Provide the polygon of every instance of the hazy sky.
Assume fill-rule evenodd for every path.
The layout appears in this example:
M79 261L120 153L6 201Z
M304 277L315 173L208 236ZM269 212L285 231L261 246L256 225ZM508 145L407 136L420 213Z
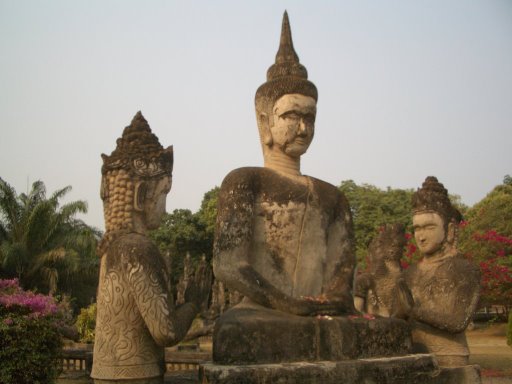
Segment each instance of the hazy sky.
M344 1L134 1L124 0L0 1L0 176L21 192L36 179L44 180L50 192L70 184L74 188L68 198L87 200L90 212L83 218L89 224L103 228L102 204L99 196L101 153L110 154L118 137L140 109L163 146L174 144L175 158L173 188L168 198L168 211L178 208L198 209L204 193L222 182L223 177L235 167L263 165L254 113L254 93L264 79L277 51L283 10L288 9L296 51L320 91L315 139L302 160L302 172L338 185L347 179L380 187L417 188L427 175L434 175L469 206L478 202L512 170L512 0Z

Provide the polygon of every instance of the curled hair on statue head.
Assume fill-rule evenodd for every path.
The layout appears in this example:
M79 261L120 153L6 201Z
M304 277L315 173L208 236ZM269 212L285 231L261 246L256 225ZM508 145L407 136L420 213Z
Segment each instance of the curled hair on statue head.
M412 205L414 214L417 214L425 212L433 212L438 214L443 219L445 228L446 230L449 223L459 224L462 219L462 215L452 204L450 200L446 189L443 184L439 183L437 178L433 176L428 176L423 183L421 188L414 193L412 197Z
M121 137L117 140L115 149L110 156L103 154L102 179L100 193L103 202L106 231L98 249L98 255L102 255L109 244L119 235L133 231L133 218L134 212L143 210L145 201L152 183L166 177L171 177L173 165L173 147L163 148L157 137L152 133L148 123L139 111L132 120L131 124L124 129Z

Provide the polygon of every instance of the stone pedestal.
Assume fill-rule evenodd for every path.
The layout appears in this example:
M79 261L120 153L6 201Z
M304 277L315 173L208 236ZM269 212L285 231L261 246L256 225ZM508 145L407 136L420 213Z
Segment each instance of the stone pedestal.
M432 355L423 354L421 355L408 355L399 357L379 358L339 361L298 362L290 363L242 365L227 365L203 364L200 368L199 377L201 384L269 384L273 383L286 384L330 384L349 383L374 384L401 383L430 384L434 378L440 374L437 364Z
M480 367L477 365L465 365L467 366L453 367L442 367L440 374L432 383L439 384L481 384L481 380Z
M214 331L213 344L213 362L220 364L261 364L306 361L336 361L363 358L400 356L411 352L411 336L409 326L404 320L389 318L372 319L344 317L310 317L296 316L260 307L259 309L245 308L234 308L224 313L218 320Z
M403 320L392 318L369 319L358 317L308 317L296 316L260 307L256 308L239 306L225 312L217 321L213 341L213 362L201 365L198 381L203 384L268 384L272 383L287 384L391 383L446 384L477 384L481 383L479 369L475 366L466 366L455 368L440 367L434 354L411 354L412 346L409 324Z
M481 384L479 367L472 365L454 368L439 368L435 357L430 354L413 354L396 357L360 359L334 362L330 361L237 365L222 365L210 363L202 364L199 371L199 383L204 384L337 384L343 383L348 384Z

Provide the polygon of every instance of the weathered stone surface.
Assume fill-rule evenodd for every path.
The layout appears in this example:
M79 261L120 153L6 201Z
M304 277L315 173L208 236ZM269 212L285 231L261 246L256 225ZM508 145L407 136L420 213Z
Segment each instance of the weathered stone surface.
M413 306L413 300L410 290L406 285L400 263L406 242L404 226L400 224L386 224L372 241L368 249L368 255L369 271L356 277L354 297L355 306L359 311L373 315L389 317L407 318Z
M373 319L340 317L311 317L297 316L262 308L242 308L229 309L218 321L214 332L213 361L220 364L241 364L304 361L343 360L367 357L404 355L411 351L411 338L408 324L402 320L390 318Z
M437 384L481 384L481 378L480 367L476 365L463 365L465 366L451 367L441 367L441 371L435 382Z
M434 380L440 372L436 362L432 355L424 355L419 354L397 357L364 359L333 362L320 361L316 362L304 362L272 364L240 365L242 366L206 364L201 365L199 376L201 383L206 384L288 384L337 384L341 383L354 384L384 384L388 383L401 384L432 384L438 382Z
M149 230L156 229L165 210L165 201L171 186L171 175L173 162L172 147L164 149L151 131L147 122L139 111L117 142L117 147L110 156L103 155L102 182L101 196L104 204L106 231L98 250L101 260L97 304L97 313L93 365L91 376L98 383L160 383L163 379L164 347L177 343L184 337L202 302L208 295L209 286L208 271L203 269L195 275L185 293L187 303L176 309L170 289L169 277L165 262L147 234Z
M279 315L272 316L272 311L304 316L353 314L352 282L355 265L354 240L350 210L345 196L333 185L300 173L300 158L307 150L313 138L317 95L316 87L307 78L307 71L300 63L293 47L288 17L285 12L280 45L275 64L268 71L267 81L258 90L255 98L258 124L264 157L264 167L247 167L234 170L224 178L219 194L213 261L216 278L225 283L228 289L237 291L245 297L241 305L253 305L254 311L268 309L252 319L261 319L267 315L265 327L274 328L269 319L279 321ZM308 318L294 323L295 331L306 339L310 338L312 329ZM229 341L229 332L222 330L223 343L234 345L240 341L235 336ZM277 355L285 357L281 352L276 351ZM213 344L219 344L215 336ZM304 350L296 356L305 355ZM251 325L256 323L247 318Z
M464 331L477 307L480 287L480 273L477 267L473 265L456 250L458 227L462 215L452 206L446 188L434 177L427 177L422 187L413 196L413 219L414 235L423 258L420 263L410 266L405 273L406 281L413 295L414 307L411 313L415 351L434 353L437 357L440 365L449 367L464 366L468 363L469 352Z

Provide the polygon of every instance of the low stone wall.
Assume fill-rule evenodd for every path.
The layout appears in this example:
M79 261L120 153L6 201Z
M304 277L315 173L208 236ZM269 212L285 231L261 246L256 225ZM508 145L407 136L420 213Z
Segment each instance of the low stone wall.
M92 362L93 354L91 350L85 349L71 349L67 348L62 350L62 366L63 370L61 376L62 377L78 376L85 375L89 375L92 368Z
M88 376L92 370L93 352L87 349L65 348L62 353L62 372L61 377L67 377ZM211 360L211 353L203 351L181 351L166 349L165 358L165 363L167 372L187 371L198 371L200 364Z

